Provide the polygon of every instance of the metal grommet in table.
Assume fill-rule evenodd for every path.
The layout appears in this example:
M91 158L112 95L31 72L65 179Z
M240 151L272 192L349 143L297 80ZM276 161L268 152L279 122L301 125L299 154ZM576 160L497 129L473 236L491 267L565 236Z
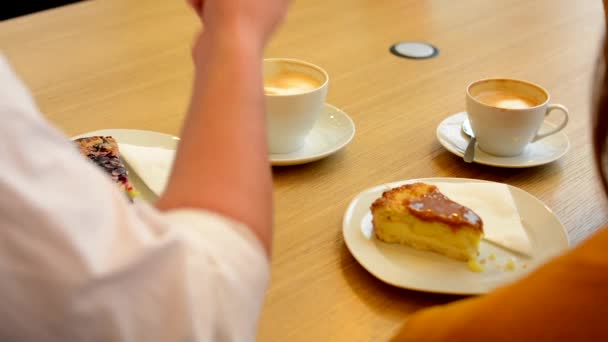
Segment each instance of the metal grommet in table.
M427 43L421 42L400 42L395 44L390 47L390 52L395 55L400 57L414 59L426 59L436 57L439 53L439 49L432 45Z

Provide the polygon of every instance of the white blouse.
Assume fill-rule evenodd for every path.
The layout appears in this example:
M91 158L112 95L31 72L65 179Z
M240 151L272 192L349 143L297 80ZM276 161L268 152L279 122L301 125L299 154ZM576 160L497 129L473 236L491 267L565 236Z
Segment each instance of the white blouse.
M102 171L82 157L69 139L47 122L39 112L25 87L13 73L4 58L0 57L0 341L255 341L257 322L269 276L269 263L260 242L244 225L219 215L201 210L176 210L163 213L146 204L129 204L125 197Z

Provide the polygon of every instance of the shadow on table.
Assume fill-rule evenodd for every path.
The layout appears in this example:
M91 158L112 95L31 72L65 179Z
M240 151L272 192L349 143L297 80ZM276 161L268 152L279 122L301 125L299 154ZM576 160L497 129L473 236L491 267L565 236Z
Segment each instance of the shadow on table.
M304 164L288 166L273 166L272 171L274 178L280 180L290 180L294 178L297 178L299 182L304 182L315 179L342 167L348 150L344 150L320 160Z
M344 243L340 232L340 265L343 275L353 292L368 306L377 313L395 318L401 318L405 322L407 316L420 309L435 305L444 304L467 297L462 296L448 295L428 293L398 288L387 284L376 278L362 267L353 257Z
M551 178L554 182L562 174L563 164L563 159L545 165L526 168L504 168L488 166L474 163L469 164L464 162L461 158L451 153L440 147L434 154L431 162L440 170L442 174L449 175L449 177L455 177L468 178L507 183L512 185L527 184L534 180L539 180Z

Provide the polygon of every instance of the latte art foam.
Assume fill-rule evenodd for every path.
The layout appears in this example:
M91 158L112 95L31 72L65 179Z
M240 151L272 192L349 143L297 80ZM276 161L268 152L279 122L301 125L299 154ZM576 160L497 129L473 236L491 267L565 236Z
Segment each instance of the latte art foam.
M314 77L305 73L294 71L283 71L275 75L269 76L264 79L264 92L268 95L290 95L308 92L316 89L322 86L322 83Z
M536 101L526 96L503 90L489 90L481 92L475 96L477 100L489 106L507 109L525 109L534 107L541 104Z

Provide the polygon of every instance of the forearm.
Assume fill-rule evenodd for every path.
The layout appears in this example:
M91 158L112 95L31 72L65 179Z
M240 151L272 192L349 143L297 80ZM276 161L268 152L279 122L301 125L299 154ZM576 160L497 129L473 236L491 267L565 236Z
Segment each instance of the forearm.
M197 43L195 54L196 71L192 98L187 118L184 125L173 171L166 191L157 204L160 209L183 208L202 208L214 211L243 222L250 227L269 252L271 238L272 216L272 189L270 168L267 155L264 101L262 82L262 47L244 34L224 34L205 33Z

